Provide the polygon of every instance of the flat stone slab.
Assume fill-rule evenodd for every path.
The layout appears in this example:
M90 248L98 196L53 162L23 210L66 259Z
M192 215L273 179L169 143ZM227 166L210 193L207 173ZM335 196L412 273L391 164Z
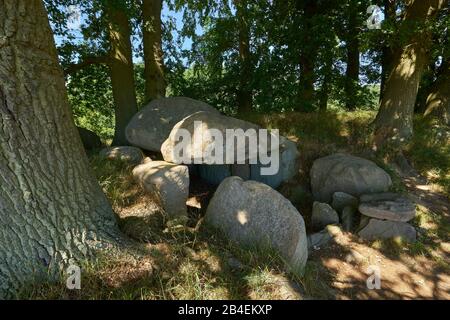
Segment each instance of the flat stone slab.
M416 211L414 203L406 197L389 193L390 194L381 194L370 196L364 196L360 198L366 200L366 202L363 201L359 206L359 211L363 214L370 217L385 220L404 222L408 222L414 218Z
M404 222L392 221L381 220L375 219L370 219L369 223L361 230L357 234L362 238L368 240L382 239L386 239L400 237L410 242L415 242L417 235L417 233L414 227L409 224Z

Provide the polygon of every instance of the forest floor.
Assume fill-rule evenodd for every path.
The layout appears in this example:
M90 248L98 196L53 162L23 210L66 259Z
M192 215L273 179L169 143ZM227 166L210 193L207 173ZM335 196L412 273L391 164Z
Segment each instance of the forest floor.
M248 251L241 249L204 227L201 220L205 199L215 191L208 186L193 182L189 227L166 227L165 220L155 200L142 192L132 179L130 169L124 164L104 161L95 156L91 157L91 163L98 178L119 218L122 231L134 240L129 249L100 256L97 261L86 262L83 267L82 290L70 291L65 288L65 283L40 285L26 288L19 297L37 299L289 299L450 299L450 128L417 118L416 135L406 155L417 172L400 174L384 160L371 154L366 138L370 129L369 124L374 115L370 112L358 112L351 114L298 114L263 116L249 120L270 128L283 128L280 133L298 142L302 165L298 184L307 185L309 168L316 158L335 152L347 152L373 159L393 176L393 190L410 194L417 204L417 216L413 223L418 230L418 241L412 244L405 243L398 239L386 241L363 241L353 234L342 232L330 244L322 248L315 248L310 255L304 276L298 277L287 272L280 258L273 252ZM367 279L371 274L370 265L380 269L381 288L372 290L367 288ZM306 195L298 209L303 215L308 228L312 202Z

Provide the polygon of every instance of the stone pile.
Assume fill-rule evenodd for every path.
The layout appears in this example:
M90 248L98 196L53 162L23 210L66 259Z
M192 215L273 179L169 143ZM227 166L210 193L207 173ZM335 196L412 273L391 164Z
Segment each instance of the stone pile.
M344 231L357 233L361 238L369 240L401 237L408 241L416 241L416 229L408 222L414 219L416 211L414 203L406 196L399 194L387 192L392 184L390 176L373 162L362 158L344 154L334 154L315 161L311 171L311 185L313 194L316 201L313 206L312 219L312 226L315 231L326 226L340 223Z

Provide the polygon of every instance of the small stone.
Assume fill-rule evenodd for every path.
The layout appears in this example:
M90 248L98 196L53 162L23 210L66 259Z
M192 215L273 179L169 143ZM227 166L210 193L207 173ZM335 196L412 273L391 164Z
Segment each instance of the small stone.
M355 197L346 193L342 192L335 192L333 195L332 206L337 212L342 213L342 212L345 207L349 207L356 208L358 207L358 199Z
M333 225L329 225L323 230L319 232L312 234L308 236L308 250L310 251L319 249L323 246L326 245L336 237L341 234L342 234L342 231L339 226Z
M360 222L361 216L359 212L353 207L348 206L343 209L341 217L341 222L344 230L348 232L352 232L356 230L358 227Z
M141 164L144 159L144 154L139 148L127 146L122 146L120 147L112 147L104 149L100 152L100 156L105 159L122 161L127 162L133 165L137 165Z
M99 136L95 133L94 132L84 128L78 127L77 127L81 140L86 151L98 150L102 148L103 144Z
M328 225L337 224L339 223L339 217L336 211L332 207L325 203L314 202L313 206L312 217L312 228L315 230L320 230L324 228Z
M239 270L243 269L243 264L237 259L233 257L230 257L227 262L230 268L235 270Z

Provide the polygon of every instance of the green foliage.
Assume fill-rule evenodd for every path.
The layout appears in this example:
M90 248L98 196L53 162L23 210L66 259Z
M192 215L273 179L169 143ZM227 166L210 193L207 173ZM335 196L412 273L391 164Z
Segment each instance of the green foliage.
M99 65L93 65L70 76L67 82L67 88L69 97L69 101L72 106L76 124L81 127L83 127L95 132L104 140L110 139L114 134L114 108L110 80L107 67Z

